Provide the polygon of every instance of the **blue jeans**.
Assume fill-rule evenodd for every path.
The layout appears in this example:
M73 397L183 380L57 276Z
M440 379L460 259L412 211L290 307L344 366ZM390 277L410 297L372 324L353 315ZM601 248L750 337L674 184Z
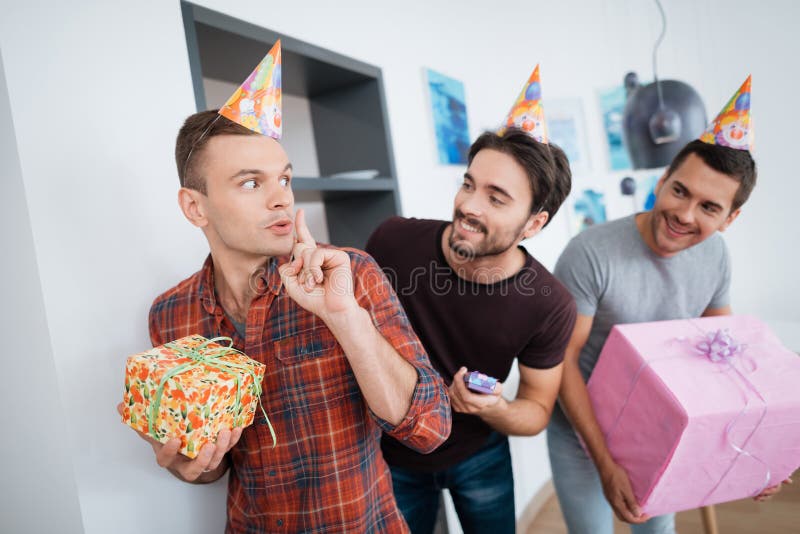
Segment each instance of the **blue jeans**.
M439 507L440 492L445 488L449 490L464 533L515 534L515 519L513 477L508 438L498 433L493 433L485 447L467 459L449 468L435 472L423 472L390 466L394 492L398 505L413 534L429 534L433 531Z
M555 414L547 428L548 451L553 475L553 481L564 518L570 534L613 534L613 512L604 495L600 478L593 462L582 447L574 430L561 414ZM675 534L674 513L651 518L643 524L631 525L631 531L635 534Z

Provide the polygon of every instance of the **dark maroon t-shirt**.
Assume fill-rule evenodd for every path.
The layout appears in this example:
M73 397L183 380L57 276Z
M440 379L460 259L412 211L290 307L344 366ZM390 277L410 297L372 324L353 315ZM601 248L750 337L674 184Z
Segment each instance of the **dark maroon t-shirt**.
M449 222L395 217L383 223L371 236L366 248L388 276L416 332L427 351L433 365L448 384L461 366L480 371L505 382L516 357L521 365L539 369L551 368L561 362L575 322L576 312L574 301L567 289L527 252L524 267L512 277L490 285L474 283L458 277L445 261L440 240ZM382 445L384 456L390 465L425 471L439 471L465 459L480 450L493 430L478 417L454 412L451 436L443 445L431 454L423 455L384 435Z

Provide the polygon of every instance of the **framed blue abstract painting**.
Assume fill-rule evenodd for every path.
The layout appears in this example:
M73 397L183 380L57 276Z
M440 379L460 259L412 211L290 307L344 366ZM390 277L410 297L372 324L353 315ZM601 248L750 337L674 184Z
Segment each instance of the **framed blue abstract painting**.
M433 122L436 138L439 163L446 164L466 164L470 144L469 137L464 86L460 81L453 79L431 70L427 69L426 75L430 96Z
M599 92L600 108L608 146L610 170L614 171L632 169L631 163L624 143L622 121L626 98L624 87L621 86Z

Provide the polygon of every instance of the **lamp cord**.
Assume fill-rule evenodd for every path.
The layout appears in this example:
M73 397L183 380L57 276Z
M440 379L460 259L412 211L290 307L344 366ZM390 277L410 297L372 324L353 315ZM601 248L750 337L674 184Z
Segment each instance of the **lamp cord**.
M667 24L665 14L662 6L660 0L654 0L660 12L662 23L662 30L654 46L652 59L654 80L656 84L657 92L659 103L659 109L663 110L664 108L663 96L661 87L657 73L657 51L665 35Z

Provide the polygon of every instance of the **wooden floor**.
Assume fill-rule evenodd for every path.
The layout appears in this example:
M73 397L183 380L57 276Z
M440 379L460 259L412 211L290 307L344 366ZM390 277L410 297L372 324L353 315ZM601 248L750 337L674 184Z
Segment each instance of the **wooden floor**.
M717 505L716 509L719 534L800 534L800 470L793 475L794 483L783 487L782 491L769 501L762 503L757 503L750 499ZM552 496L544 505L525 534L568 534L556 497ZM676 529L678 534L704 534L699 509L676 514ZM628 534L630 531L626 524L615 520L615 534Z

